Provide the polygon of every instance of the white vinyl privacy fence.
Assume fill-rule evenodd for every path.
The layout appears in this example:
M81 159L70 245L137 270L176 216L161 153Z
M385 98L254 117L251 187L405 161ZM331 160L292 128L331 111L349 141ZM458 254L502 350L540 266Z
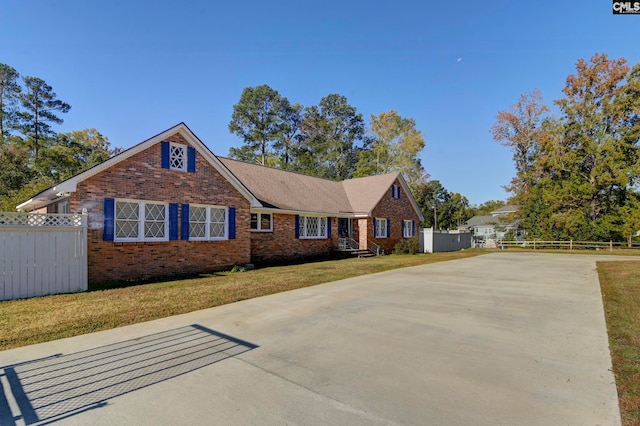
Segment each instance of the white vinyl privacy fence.
M0 212L0 300L26 298L51 294L87 291L87 216L82 214L56 214Z

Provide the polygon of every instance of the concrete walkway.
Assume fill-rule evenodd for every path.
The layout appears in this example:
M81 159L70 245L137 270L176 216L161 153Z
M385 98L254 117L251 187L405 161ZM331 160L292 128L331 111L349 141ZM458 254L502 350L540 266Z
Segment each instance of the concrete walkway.
M346 425L392 424L413 425L619 425L620 420L595 263L597 256L520 253L497 253L478 257L399 270L335 282L108 331L0 352L0 425L24 424L97 425L255 424Z

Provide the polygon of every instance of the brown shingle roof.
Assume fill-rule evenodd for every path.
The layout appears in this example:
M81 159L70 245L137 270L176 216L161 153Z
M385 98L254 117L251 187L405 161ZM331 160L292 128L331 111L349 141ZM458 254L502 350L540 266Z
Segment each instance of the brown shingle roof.
M392 173L388 174L360 178L351 179L341 182L346 194L351 204L352 212L359 213L368 213L375 207L394 182L398 179L399 173Z
M372 210L400 174L396 173L354 179L338 182L240 161L222 157L218 157L221 161L265 207L304 212L331 213L335 214L344 213L357 213L366 214Z

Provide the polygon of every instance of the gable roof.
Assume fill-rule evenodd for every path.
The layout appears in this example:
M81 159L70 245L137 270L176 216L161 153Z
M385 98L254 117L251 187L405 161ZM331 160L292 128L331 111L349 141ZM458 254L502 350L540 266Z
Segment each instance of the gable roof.
M172 135L178 133L248 200L252 208L275 209L285 212L298 212L312 214L328 214L347 217L369 216L397 179L411 203L420 220L424 218L404 179L399 172L353 179L339 182L288 171L216 156L206 146L184 123L180 123L150 138L93 167L41 192L32 198L17 206L17 210L33 210L47 205L71 192L75 192L79 183L160 142Z
M373 210L397 179L400 183L406 195L411 193L401 174L395 173L346 180L340 182L245 162L228 158L220 157L220 161L248 188L264 208L293 212L315 213L350 216L370 216ZM420 210L413 197L408 197L420 219L424 220Z
M399 173L393 173L346 180L341 182L345 192L350 201L352 207L352 211L357 212L365 212L370 214L371 212L384 196L397 179L404 181ZM404 189L405 195L410 190L406 186ZM420 215L420 210L418 207L417 211Z
M330 180L241 161L220 157L220 161L248 188L263 207L283 210L322 213L351 212L352 209L340 182Z
M495 210L491 212L490 213L495 216L496 215L505 215L510 213L514 213L520 211L520 206L514 205L506 205L502 207Z
M467 219L466 225L471 227L474 226L478 226L495 225L499 223L500 218L488 215L482 215L478 216L474 216L468 220Z
M246 187L238 180L185 124L182 122L154 136L91 168L53 186L45 190L16 207L19 210L31 210L39 208L48 204L67 193L76 192L77 184L115 165L177 133L181 134L192 147L199 153L237 190L250 202L252 207L261 205Z

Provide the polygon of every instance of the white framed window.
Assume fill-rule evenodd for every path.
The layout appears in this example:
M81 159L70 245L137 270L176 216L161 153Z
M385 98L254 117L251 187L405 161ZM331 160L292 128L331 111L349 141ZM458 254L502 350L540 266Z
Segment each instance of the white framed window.
M189 240L224 240L228 239L228 207L189 205Z
M172 170L183 171L187 171L187 147L183 145L177 144L170 142L169 159L169 168Z
M299 237L309 239L316 239L327 238L328 232L327 221L327 217L303 216L299 216Z
M400 188L402 188L398 185L392 185L392 198L399 199L400 197Z
M115 224L114 241L118 242L137 241L168 241L168 204L155 202L128 200L115 200Z
M406 238L411 238L414 236L414 232L413 221L411 220L403 220L403 237Z
M250 229L253 231L273 231L273 221L272 214L268 213L250 213Z
M387 238L387 219L385 218L376 218L375 221L375 237L378 238Z

